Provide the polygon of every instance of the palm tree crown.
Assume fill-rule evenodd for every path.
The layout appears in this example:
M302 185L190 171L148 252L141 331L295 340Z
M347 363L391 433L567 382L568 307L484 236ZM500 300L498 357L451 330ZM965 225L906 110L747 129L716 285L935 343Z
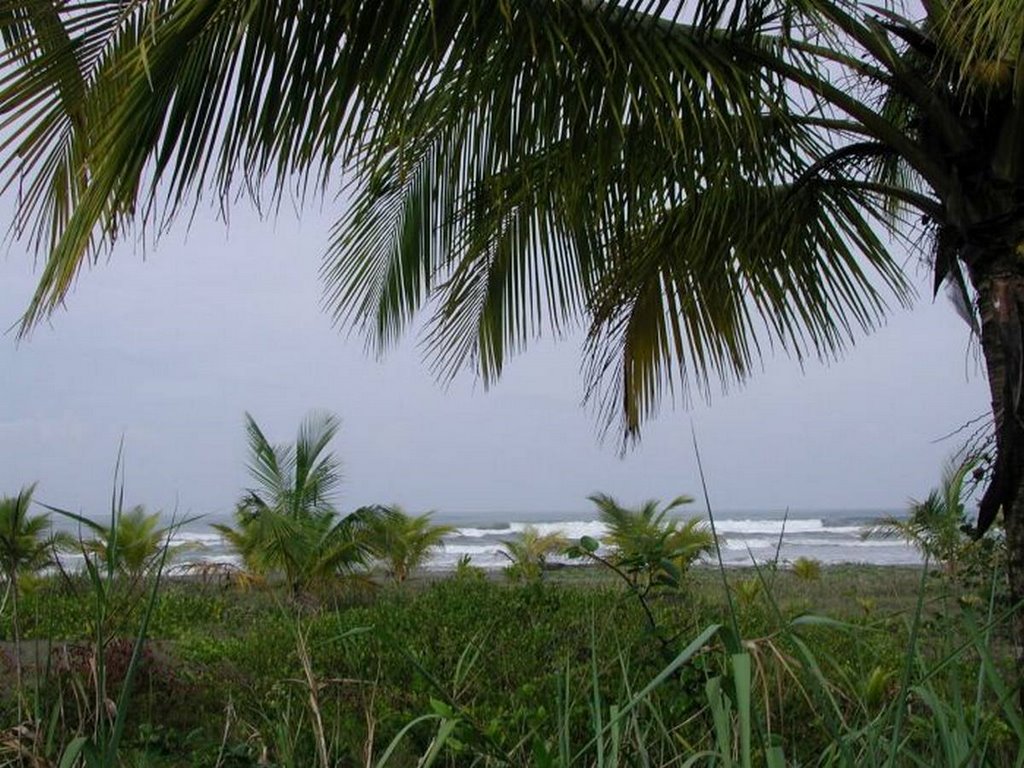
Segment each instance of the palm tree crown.
M397 583L403 583L412 572L423 565L434 551L443 547L443 539L457 529L453 526L431 523L431 513L414 516L408 515L398 504L373 508L373 519L369 526L368 536L373 556L384 564L390 577Z
M503 548L500 552L511 562L506 572L514 580L534 581L541 578L549 557L564 552L569 543L561 530L543 532L534 525L526 525L518 534L516 538L502 541Z
M101 560L132 579L139 579L155 565L163 550L170 529L160 526L161 516L160 512L148 513L144 506L136 505L127 511L117 513L111 527L95 525L96 538L84 544L85 548L96 553Z
M919 550L922 554L943 564L948 574L955 576L958 558L968 541L965 531L969 525L965 501L967 495L967 480L979 463L977 459L971 458L965 461L950 461L943 471L940 486L932 490L924 501L912 500L906 517L889 516L881 520L866 531L864 536L902 537Z
M334 494L341 480L340 463L327 449L340 427L340 421L333 414L314 412L306 417L300 426L294 445L272 445L251 415L246 412L245 419L249 448L248 470L258 487L249 489L238 506L246 512L254 515L267 509L297 519L334 511Z
M649 500L636 509L624 508L611 495L595 494L588 498L598 507L601 520L608 529L603 540L614 549L615 558L631 575L635 583L641 582L644 587L653 586L663 575L678 583L678 574L666 574L665 563L671 563L680 576L702 555L714 549L714 539L706 523L696 516L683 521L667 517L672 511L693 501L692 497L682 495L660 508L657 501Z
M361 513L340 517L334 505L334 495L340 480L340 462L327 450L341 424L333 414L313 412L301 423L294 445L276 445L270 443L251 415L245 416L249 450L249 472L258 485L247 491L236 507L234 526L218 524L213 526L237 552L248 570L257 575L283 574L292 592L299 592L314 584L327 582L342 572L347 572L364 564L371 550L363 533L369 523Z
M31 516L29 512L35 485L31 485L21 490L16 496L0 498L0 571L7 582L15 584L19 574L35 572L52 564L55 556L48 514Z

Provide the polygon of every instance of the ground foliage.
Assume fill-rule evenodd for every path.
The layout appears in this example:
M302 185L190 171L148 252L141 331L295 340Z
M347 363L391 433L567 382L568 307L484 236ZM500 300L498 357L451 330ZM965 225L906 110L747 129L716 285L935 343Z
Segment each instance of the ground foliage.
M713 571L696 571L685 591L656 594L649 603L659 625L655 639L633 592L591 568L572 568L532 583L512 584L465 569L461 575L357 592L347 587L298 602L283 589L246 590L193 580L165 583L150 615L149 634L132 685L122 756L125 765L286 765L413 764L435 749L446 764L564 764L557 759L564 742L575 766L596 764L595 717L602 711L605 722L669 665L660 637L670 637L673 656L728 614L724 591ZM851 734L894 704L912 635L914 692L909 696L904 728L905 749L938 749L927 691L987 714L975 735L985 749L978 764L1011 764L1020 747L1011 723L1005 722L990 691L975 702L976 681L987 665L975 647L956 645L985 624L984 611L973 610L985 594L954 592L942 575L920 579L920 569L832 568L810 583L780 568L729 573L732 587L755 581L762 585L757 598L736 607L735 637L723 628L680 664L643 701L644 731L618 733L617 764L674 762L715 748L716 722L708 685L732 678L737 636L749 660L759 742L782 750L789 764L845 764L828 756L836 742L830 712L837 712ZM38 586L23 599L23 638L40 660L27 697L32 714L17 739L27 754L34 750L44 765L57 764L61 735L75 733L90 721L89 672L93 657L87 583L54 581ZM140 602L111 606L106 661L109 687L116 690L129 662ZM12 722L15 691L4 689L2 722ZM6 731L1 747L10 760L14 731ZM1001 676L1007 652L989 658ZM720 703L738 700L728 681ZM0 618L1 636L10 637L10 619ZM810 612L835 616L835 621L807 619ZM813 654L818 670L811 669L801 646ZM869 748L853 739L860 760ZM452 723L441 740L436 723ZM614 747L610 734L601 749Z

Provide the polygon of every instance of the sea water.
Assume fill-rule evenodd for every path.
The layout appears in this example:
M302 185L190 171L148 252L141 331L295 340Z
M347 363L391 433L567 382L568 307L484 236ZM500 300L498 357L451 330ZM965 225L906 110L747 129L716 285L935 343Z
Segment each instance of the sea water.
M864 537L864 532L881 518L899 513L887 510L844 510L814 511L758 510L715 513L714 520L724 563L729 566L740 566L777 560L782 565L801 557L812 558L826 564L857 563L884 565L912 565L922 563L919 553L900 538ZM600 541L607 531L594 511L573 512L437 513L432 518L434 523L455 525L456 531L445 539L445 547L436 552L426 566L428 570L451 570L462 557L469 556L471 564L489 570L502 568L509 563L502 553L505 541L514 539L528 526L534 526L542 534L559 533L573 543L585 535ZM171 543L191 545L178 561L237 562L236 557L219 534L209 527L210 522L227 522L210 517L191 522L177 532ZM717 556L713 554L704 559L711 563ZM700 516L710 525L707 514Z

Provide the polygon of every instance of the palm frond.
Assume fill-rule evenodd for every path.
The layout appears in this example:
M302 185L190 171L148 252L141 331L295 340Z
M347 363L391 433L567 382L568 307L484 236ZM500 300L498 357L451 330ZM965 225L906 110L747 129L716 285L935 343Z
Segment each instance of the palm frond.
M18 573L35 571L50 565L54 557L54 542L50 532L49 514L31 516L29 512L32 502L32 498L36 485L32 484L21 489L16 496L0 498L0 572L5 580L12 580Z
M306 417L300 426L294 447L294 488L296 496L295 504L313 509L330 509L334 493L341 479L340 463L331 453L324 453L340 428L340 421L334 414L313 412Z
M277 204L285 192L326 194L339 171L350 171L349 209L340 217L324 267L325 302L340 324L361 328L378 351L391 345L424 307L433 313L424 342L440 377L471 367L489 384L511 356L538 336L588 329L589 392L601 415L631 437L667 394L708 393L710 380L742 381L772 346L802 357L837 355L860 330L874 326L889 299L908 295L899 267L876 232L896 229L894 202L917 207L949 180L947 167L926 152L900 104L910 104L952 136L960 127L949 100L931 98L929 74L906 53L910 31L928 36L932 27L834 0L667 3L650 0L431 3L424 0L233 2L226 0L97 0L88 4L0 3L0 24L12 63L11 88L0 104L13 136L0 150L0 168L32 191L21 212L37 229L36 245L46 257L39 288L25 318L25 330L59 305L85 262L138 223L157 232L179 212L211 196L225 206L241 192ZM850 180L839 157L885 166ZM857 143L884 148L873 160L852 151ZM30 14L44 5L54 13L44 25ZM875 103L878 92L898 94L902 101Z
M272 506L280 504L282 499L287 495L295 461L292 449L287 446L276 446L270 443L252 416L247 412L244 417L249 451L247 470L257 482L263 492L263 496L251 491L252 500Z

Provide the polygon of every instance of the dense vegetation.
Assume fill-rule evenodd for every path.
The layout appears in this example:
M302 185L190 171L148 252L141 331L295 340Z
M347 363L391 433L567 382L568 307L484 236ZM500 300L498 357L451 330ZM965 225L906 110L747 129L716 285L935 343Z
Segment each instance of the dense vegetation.
M489 574L463 560L452 574L416 579L416 571L451 528L391 506L373 505L342 516L331 503L340 465L328 449L338 421L325 413L306 418L294 444L272 446L251 416L246 421L254 486L240 498L234 526L219 526L242 564L225 568L210 562L167 576L175 529L138 506L125 510L116 492L108 526L54 508L93 534L79 543L49 532L49 514L30 513L31 487L0 502L0 641L0 705L0 761L15 766L161 766L510 765L571 766L664 765L1020 765L1024 757L1024 726L1012 683L1005 551L1000 538L974 542L961 530L968 463L947 473L941 488L903 519L885 520L875 533L903 535L940 568L829 568L805 558L782 570L777 563L742 570L694 569L699 555L715 549L715 540L703 521L668 516L689 498L628 508L604 493L591 496L608 534L575 542L528 527L505 545L509 562L504 574ZM56 552L70 546L83 558L83 570L67 572ZM550 568L553 554L564 554L595 567Z
M768 569L730 572L735 626L715 570L695 571L686 590L658 594L649 601L660 632L655 638L630 588L591 569L569 569L526 584L490 579L469 568L448 578L366 590L351 585L298 601L275 589L244 590L218 581L170 580L157 593L129 698L117 765L411 765L434 751L443 764L580 765L678 764L706 752L706 764L727 765L749 753L754 765L783 754L787 764L912 765L1012 764L1021 757L1024 732L1004 680L1009 662L998 617L1002 606L985 593L956 590L942 575L926 577L917 603L921 569L851 568L827 569L818 577ZM71 740L114 714L96 703L94 599L88 578L44 580L24 595L21 608L27 676L20 721L13 684L3 687L0 722L22 724L0 734L3 756L15 765L54 765ZM107 699L117 700L147 603L128 593L112 594L98 636L104 638ZM12 636L7 613L0 621L1 636Z

